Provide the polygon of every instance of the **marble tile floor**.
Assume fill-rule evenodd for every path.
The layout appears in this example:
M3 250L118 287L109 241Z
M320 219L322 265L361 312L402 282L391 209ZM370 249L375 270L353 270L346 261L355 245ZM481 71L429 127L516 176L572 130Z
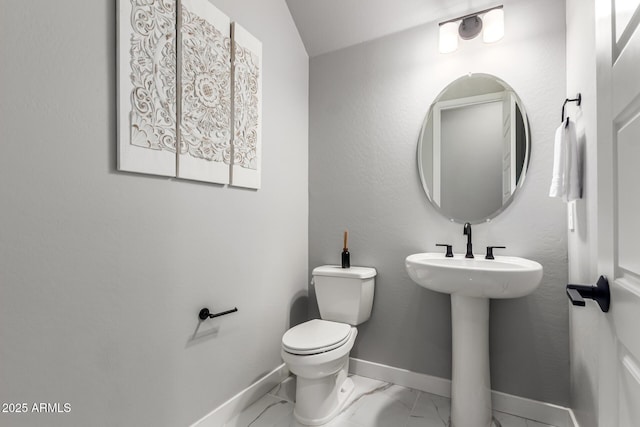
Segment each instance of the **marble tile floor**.
M353 375L355 389L341 413L323 427L447 427L450 415L450 399L381 381ZM294 418L293 411L295 396L295 377L289 377L233 419L226 423L223 427L302 427ZM494 418L503 427L554 427L545 424L494 411Z

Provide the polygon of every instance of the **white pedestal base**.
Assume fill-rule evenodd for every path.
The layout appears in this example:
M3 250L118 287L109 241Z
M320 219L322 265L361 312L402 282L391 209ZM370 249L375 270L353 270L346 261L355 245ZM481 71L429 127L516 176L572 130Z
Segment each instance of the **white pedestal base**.
M489 354L489 299L463 296L453 293L451 297L452 311L452 372L451 427L491 427L492 417Z

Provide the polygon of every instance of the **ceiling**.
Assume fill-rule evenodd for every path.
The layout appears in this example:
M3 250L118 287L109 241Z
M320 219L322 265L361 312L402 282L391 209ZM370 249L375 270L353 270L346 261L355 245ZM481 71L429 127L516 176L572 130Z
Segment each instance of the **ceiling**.
M309 56L311 57L377 38L430 22L438 22L504 3L499 0L286 0Z

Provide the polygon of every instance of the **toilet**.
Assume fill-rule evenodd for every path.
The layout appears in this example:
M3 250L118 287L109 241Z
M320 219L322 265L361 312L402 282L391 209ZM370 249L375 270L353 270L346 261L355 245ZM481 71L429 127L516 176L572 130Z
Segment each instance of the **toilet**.
M296 398L294 413L296 420L305 425L320 425L328 422L342 410L344 404L355 388L352 381L348 376L349 356L357 335L357 326L370 318L373 301L376 269L368 267L353 267L344 269L339 266L328 265L315 268L312 273L312 282L314 286L321 319L313 319L289 329L282 337L282 358L291 372L296 375Z

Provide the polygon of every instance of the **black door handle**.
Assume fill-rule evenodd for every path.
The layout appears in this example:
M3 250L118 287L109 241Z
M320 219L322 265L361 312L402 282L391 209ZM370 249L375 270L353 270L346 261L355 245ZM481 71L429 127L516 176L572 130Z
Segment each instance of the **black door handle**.
M608 280L605 276L600 276L600 277L595 285L585 285L567 284L566 291L568 297L574 306L585 306L585 298L592 299L597 302L603 312L608 312L610 305L610 292Z

